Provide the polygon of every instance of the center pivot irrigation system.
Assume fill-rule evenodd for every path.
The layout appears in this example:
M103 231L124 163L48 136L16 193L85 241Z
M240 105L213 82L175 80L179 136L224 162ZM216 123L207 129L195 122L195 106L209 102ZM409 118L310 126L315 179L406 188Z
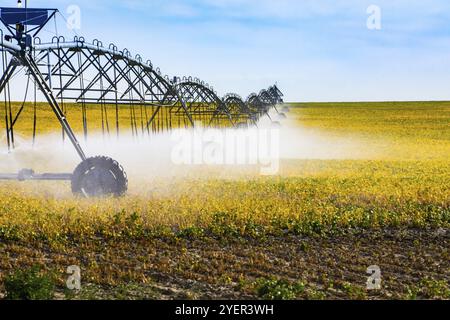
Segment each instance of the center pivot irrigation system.
M199 123L204 126L245 128L256 124L261 117L266 116L270 118L269 111L273 109L283 118L284 113L278 112L277 106L283 103L283 94L275 85L257 94L251 94L246 101L236 94L228 94L221 99L211 86L196 78L188 77L183 78L162 76L159 68L154 68L150 61L144 62L139 55L133 58L127 49L120 51L114 44L104 47L101 41L95 40L88 44L83 37L74 36L73 41L67 41L58 35L45 44L38 35L49 22L56 18L57 9L0 8L0 20L7 30L1 30L0 48L2 64L2 75L0 79L0 94L4 95L4 106L6 134L6 141L9 152L15 148L15 126L25 107L30 106L34 107L34 117L32 126L33 142L36 137L36 122L37 95L43 96L62 127L62 137L70 141L82 161L72 174L35 174L33 170L23 170L17 174L0 174L0 180L71 180L73 194L89 197L109 195L120 196L126 193L128 186L128 178L119 163L107 157L87 157L67 119L67 109L73 106L79 112L85 140L90 130L88 111L94 108L101 111L101 129L104 135L120 135L125 127L135 136L144 136L177 128L191 128ZM20 72L27 81L24 101L18 109L14 107L11 98L12 81ZM27 101L28 90L34 86L34 101ZM282 111L288 111L285 106Z

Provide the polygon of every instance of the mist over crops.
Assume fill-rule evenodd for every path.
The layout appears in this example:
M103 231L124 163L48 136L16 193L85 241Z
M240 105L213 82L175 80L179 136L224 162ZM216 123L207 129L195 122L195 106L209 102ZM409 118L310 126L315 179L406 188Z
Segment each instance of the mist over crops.
M248 137L262 134L265 140L258 143L269 149L266 153L272 152L273 161L302 159L307 160L369 159L375 155L375 151L364 148L363 142L350 136L336 138L318 129L308 129L300 127L295 117L290 116L286 119L280 119L274 111L270 116L274 120L280 121L281 127L274 127L268 116L260 120L257 127L246 129L176 129L172 132L168 132L133 138L131 131L121 133L120 137L103 135L101 133L91 134L86 141L79 134L79 140L88 156L107 155L121 163L130 177L142 180L158 177L173 177L193 176L207 178L231 177L237 178L242 174L259 174L258 167L264 165L259 149L254 147ZM80 161L69 140L63 141L61 132L37 136L34 147L30 139L15 135L15 150L9 153L4 142L0 151L0 171L14 173L24 168L31 168L38 172L71 172ZM225 143L216 143L215 150L221 154L223 158L231 154L233 160L228 162L205 163L205 147L211 138ZM186 141L183 150L190 150L192 159L203 159L197 163L178 163L174 157L174 150ZM234 155L239 152L245 159L239 163ZM231 136L234 144L226 143ZM273 135L272 143L266 142ZM248 160L255 159L257 164ZM203 148L194 148L199 145Z

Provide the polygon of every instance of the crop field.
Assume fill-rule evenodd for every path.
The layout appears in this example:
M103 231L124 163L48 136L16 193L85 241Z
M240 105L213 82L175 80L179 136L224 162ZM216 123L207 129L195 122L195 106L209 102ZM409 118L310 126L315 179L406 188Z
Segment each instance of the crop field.
M282 123L298 134L287 139L287 152L282 154L279 173L274 176L260 176L256 168L230 168L218 166L180 166L172 169L170 176L152 174L149 180L142 171L129 170L129 195L119 199L79 199L72 196L68 182L0 182L0 299L6 292L2 280L16 270L40 266L42 271L54 275L57 283L55 299L198 299L202 298L251 299L450 299L450 102L394 102L388 103L311 103L291 104L287 120ZM76 264L82 269L82 290L75 292L65 290L66 268ZM381 268L382 286L380 290L366 290L367 268L374 265ZM16 133L24 139L29 139L33 113L32 108L26 108ZM58 132L58 123L50 119L41 123L39 134ZM6 164L10 156L2 152L0 161ZM53 163L44 163L40 170L51 170ZM148 174L160 169L148 166ZM101 111L91 115L100 119Z

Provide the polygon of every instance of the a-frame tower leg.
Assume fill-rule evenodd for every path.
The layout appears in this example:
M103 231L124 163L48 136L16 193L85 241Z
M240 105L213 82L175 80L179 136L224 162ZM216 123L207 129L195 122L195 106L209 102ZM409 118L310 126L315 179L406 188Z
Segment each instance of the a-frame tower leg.
M30 74L33 78L46 98L62 127L64 131L73 145L75 149L82 161L86 160L87 158L82 148L65 116L60 107L51 89L47 83L44 77L40 71L34 60L25 53L21 58L22 61L25 67L27 67Z

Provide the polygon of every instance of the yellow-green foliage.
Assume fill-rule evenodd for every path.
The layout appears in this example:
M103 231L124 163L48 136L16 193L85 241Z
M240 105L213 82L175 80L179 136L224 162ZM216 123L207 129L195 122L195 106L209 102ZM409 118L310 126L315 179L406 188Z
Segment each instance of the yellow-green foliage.
M23 184L14 182L0 183L0 239L33 240L45 240L56 243L100 238L121 239L161 236L202 237L208 236L221 237L264 237L270 234L320 234L338 232L350 228L413 227L450 226L450 103L388 103L362 104L301 104L291 109L291 117L295 118L299 126L321 131L331 137L356 137L362 141L364 148L381 150L374 159L358 160L282 160L280 176L262 177L251 174L238 175L235 179L223 180L211 175L197 179L210 170L197 169L190 179L156 179L150 183L137 179L131 180L130 194L122 199L85 200L71 198L68 184L35 182Z
M366 149L377 149L382 159L397 160L448 160L450 156L450 102L381 102L379 103L331 103L298 104L294 112L303 127L325 130L333 137L344 137L363 140L367 142Z
M86 106L86 113L88 132L93 133L103 131L108 132L112 135L116 135L116 121L118 117L120 131L129 131L134 126L140 132L147 133L147 124L157 110L157 106L129 105L118 105L116 118L116 105L106 105L102 108L100 104L90 104ZM153 120L149 130L160 131L156 128L179 128L190 127L189 120L179 105L173 107L171 112L169 107L161 108ZM47 103L38 102L36 105L36 131L38 135L52 133L61 131L61 126L52 110ZM14 127L16 133L25 138L30 138L33 132L34 112L34 103L25 103L24 107ZM61 105L68 120L74 131L80 135L83 131L82 104L65 103ZM194 122L207 124L211 121L212 111L207 115L203 115L196 113L192 116ZM12 118L14 119L22 107L22 103L14 102L11 105ZM221 116L216 119L215 124L219 126L231 126L228 118ZM0 130L4 131L5 108L3 103L0 109ZM134 121L132 125L132 118Z

